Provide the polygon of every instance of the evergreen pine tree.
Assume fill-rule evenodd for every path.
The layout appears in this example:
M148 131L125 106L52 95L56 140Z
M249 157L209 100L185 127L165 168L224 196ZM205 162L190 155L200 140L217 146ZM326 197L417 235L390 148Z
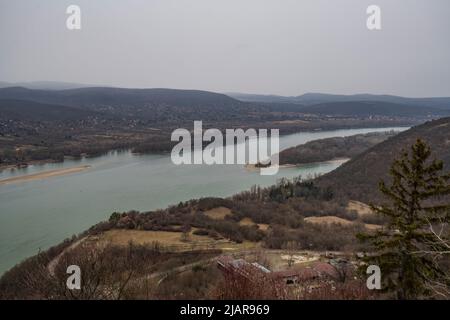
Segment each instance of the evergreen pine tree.
M423 298L433 293L433 286L441 286L449 289L449 270L445 270L442 261L450 251L448 239L448 224L450 220L450 174L443 174L443 161L430 160L431 150L420 138L411 148L411 153L403 151L401 157L393 162L390 172L393 181L388 185L384 182L380 182L380 191L388 198L388 203L381 205L371 205L373 211L385 217L387 222L382 229L370 234L359 234L359 238L371 245L370 253L366 254L364 260L369 264L379 265L381 271L383 290L395 294L397 299L412 299ZM435 232L436 227L441 227L443 232Z

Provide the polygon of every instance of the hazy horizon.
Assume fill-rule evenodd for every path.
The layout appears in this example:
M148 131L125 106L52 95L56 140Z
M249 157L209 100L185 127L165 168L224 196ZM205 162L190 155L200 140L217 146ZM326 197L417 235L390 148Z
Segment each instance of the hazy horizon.
M354 95L379 95L396 96L406 98L446 98L450 97L450 96L418 96L414 97L408 96L404 96L387 93L358 92L352 93L341 93L317 92L301 92L297 94L291 95L284 95L271 93L259 92L227 92L207 90L200 88L184 88L162 87L139 87L117 86L98 84L76 83L61 81L44 80L30 81L24 81L12 82L0 80L0 84L5 83L19 86L24 84L45 83L53 83L66 84L74 87L72 89L81 88L112 88L135 89L164 89L185 90L206 91L218 93L227 95L236 94L256 95L267 96L294 97L301 96L307 94L341 95L351 96ZM57 89L50 89L53 90L59 90Z
M450 42L448 41L450 2L443 0L428 1L346 0L331 4L327 1L263 0L192 0L188 2L176 0L133 0L122 2L76 0L50 1L0 0L0 41L2 48L0 59L0 81L11 82L55 81L112 87L193 89L225 93L240 93L291 96L307 93L350 94L385 94L409 97L450 97ZM382 12L382 31L369 31L366 27L366 8L372 4L380 5ZM69 31L65 26L67 6L77 4L81 7L82 29Z

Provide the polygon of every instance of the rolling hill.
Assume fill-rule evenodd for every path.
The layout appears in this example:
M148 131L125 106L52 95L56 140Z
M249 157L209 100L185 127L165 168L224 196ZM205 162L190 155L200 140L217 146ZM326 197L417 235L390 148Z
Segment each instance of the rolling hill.
M80 88L87 87L94 87L93 85L77 83L66 82L50 81L37 81L19 82L11 83L0 81L0 88L13 87L22 87L30 89L49 90L60 90Z
M47 159L52 160L61 159L63 155L76 156L83 154L95 155L114 149L132 149L138 153L169 151L173 144L170 138L172 130L181 127L191 127L193 121L202 120L206 125L221 129L232 128L278 128L282 135L300 131L340 129L344 128L412 125L424 121L423 117L372 118L350 117L343 119L330 119L316 115L311 116L303 113L299 104L285 103L259 103L243 102L222 94L197 90L155 89L136 89L101 87L93 87L62 90L36 90L20 87L0 88L0 135L5 137L0 145L0 155L7 153L9 157L0 159L5 164L13 164L19 161L11 155L11 150L20 146L26 149L26 161ZM66 134L69 129L71 134Z
M43 104L30 101L16 100L0 100L0 120L27 121L61 121L82 120L91 117L103 115L93 111L72 107L57 105Z
M352 101L348 102L335 102L319 104L300 108L301 112L312 114L328 115L335 116L356 116L360 117L377 116L400 117L434 116L450 115L450 110L442 110L436 108L412 105L408 105L379 101Z
M19 87L9 87L0 89L0 99L13 99L28 100L37 102L82 107L92 107L96 105L108 105L112 106L129 105L137 106L147 104L157 105L161 104L175 106L185 107L208 106L225 106L229 107L236 106L242 106L244 103L222 94L214 93L205 91L195 90L157 89L136 89L97 87L82 88L63 90L36 90Z
M230 96L239 100L249 102L292 103L306 105L314 105L335 102L346 102L369 101L376 101L401 104L437 108L450 110L450 97L439 97L417 98L412 98L390 95L361 94L349 95L326 94L322 93L307 93L302 95L296 96L259 95L257 94L233 93L229 93Z
M391 137L395 136L398 132L390 131L392 132L375 132L344 137L334 137L310 141L305 144L300 145L286 149L280 152L279 157L279 163L282 165L293 165L306 164L316 162L328 161L336 159L347 158L352 158L358 155L377 144L382 142Z
M246 102L238 100L224 94L198 90L183 90L158 88L154 89L135 89L104 87L90 87L62 90L35 90L22 87L0 88L0 100L15 100L30 101L38 103L80 108L110 114L128 119L133 119L157 122L174 122L198 120L211 121L244 121L275 120L287 117L292 120L301 117L306 114L320 116L369 117L373 116L415 118L433 117L450 115L450 109L444 110L434 107L377 101L328 102L310 106L283 100L279 102Z
M236 119L243 115L262 108L236 100L225 95L205 91L193 90L158 89L134 89L99 87L82 88L66 90L34 90L21 87L0 88L0 99L19 100L81 108L96 111L107 113L130 119L148 120L161 122L173 121L196 120L200 119L211 120Z
M445 170L450 170L450 117L428 122L412 128L397 135L371 148L343 165L337 169L317 179L317 184L323 187L332 187L335 193L353 200L368 202L381 199L381 195L378 190L378 184L381 179L389 182L389 168L394 159L398 157L403 149L408 149L419 138L423 140L431 146L433 152L433 156L444 161Z

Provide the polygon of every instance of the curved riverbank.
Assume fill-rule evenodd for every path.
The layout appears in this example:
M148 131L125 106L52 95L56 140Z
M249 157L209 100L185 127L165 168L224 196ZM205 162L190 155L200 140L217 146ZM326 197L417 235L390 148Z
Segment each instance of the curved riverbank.
M114 212L124 212L129 210L148 211L166 207L180 202L203 197L227 197L257 185L263 187L272 185L282 178L305 177L327 173L338 167L339 163L324 163L285 168L273 176L263 176L256 172L250 172L241 165L174 165L169 155L136 155L126 151L109 153L99 157L74 160L68 159L61 163L31 166L27 168L11 171L7 170L0 173L0 179L22 179L29 174L38 174L26 183L10 183L0 186L0 274L25 258L45 249L106 219ZM375 131L383 131L392 129L369 128L302 133L280 137L280 150L315 140L336 136L345 136ZM77 167L91 166L86 172L75 170L79 174L69 174ZM49 172L60 177L47 179ZM34 181L39 176L42 180Z

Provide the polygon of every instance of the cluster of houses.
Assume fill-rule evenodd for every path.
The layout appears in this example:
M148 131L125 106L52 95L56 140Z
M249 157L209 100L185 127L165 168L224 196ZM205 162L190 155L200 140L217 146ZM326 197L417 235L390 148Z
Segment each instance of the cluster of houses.
M306 265L287 270L279 271L272 271L256 262L250 263L243 259L236 259L228 255L218 257L217 262L217 266L224 274L231 274L249 279L250 280L254 279L257 277L279 281L287 285L291 285L318 282L322 283L330 281L338 281L341 276L339 270L334 263L315 261Z

